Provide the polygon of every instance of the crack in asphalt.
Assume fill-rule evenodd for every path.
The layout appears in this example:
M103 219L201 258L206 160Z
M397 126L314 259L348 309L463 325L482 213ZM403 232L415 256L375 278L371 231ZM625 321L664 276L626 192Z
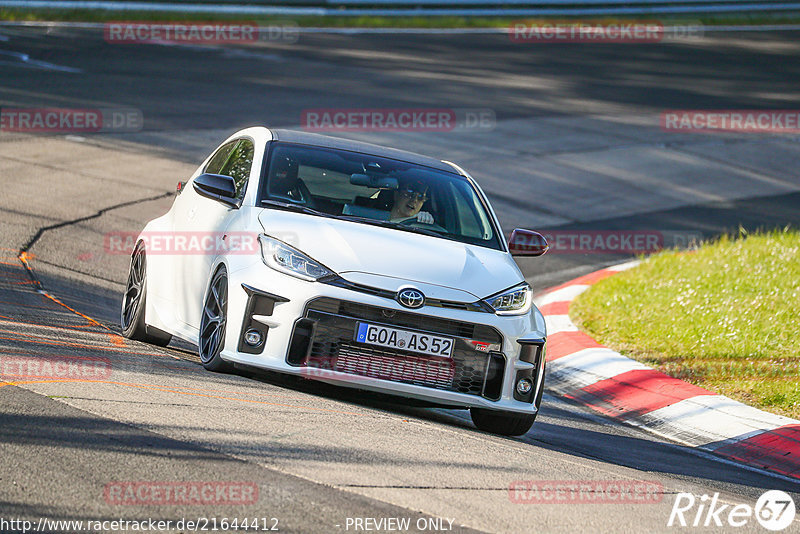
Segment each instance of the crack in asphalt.
M90 317L68 306L46 290L29 263L31 257L28 252L44 234L48 231L65 227L98 218L110 211L137 204L161 199L174 194L170 192L166 192L159 195L125 202L103 208L90 215L46 226L39 228L34 236L17 251L17 258L24 268L35 290L40 294L73 313L85 319L91 324L106 330L113 336L119 336L119 334L109 327Z
M42 236L46 232L98 218L106 213L110 211L137 204L158 200L173 195L173 192L169 191L158 195L145 198L128 201L103 208L90 215L46 226L39 228L34 236L17 251L20 256L26 254L30 249ZM33 274L31 268L23 262L30 275Z
M116 403L136 405L147 405L165 407L192 407L192 404L178 403L149 402L114 399L102 399L86 397L81 397L65 395L47 395L47 397L52 398L97 402L110 403Z
M425 490L488 491L497 491L508 492L512 490L508 487L480 487L458 486L437 486L415 485L384 485L376 484L372 485L346 484L336 484L337 487L350 488L381 489L402 489ZM582 489L582 494L587 495L591 495L606 496L607 492L594 488L592 489ZM663 489L660 491L652 492L656 495L666 496L679 494L679 491L668 491ZM564 481L566 489L570 485L577 486L579 483L571 483ZM588 484L594 481L587 481ZM545 483L549 481L539 481ZM627 482L622 479L621 482Z
M369 484L359 485L361 484L338 484L335 486L351 488L364 488L387 489L410 489L433 490L462 490L485 491L509 491L508 487L497 488L493 487L479 487L457 486L436 486L414 485L391 485Z

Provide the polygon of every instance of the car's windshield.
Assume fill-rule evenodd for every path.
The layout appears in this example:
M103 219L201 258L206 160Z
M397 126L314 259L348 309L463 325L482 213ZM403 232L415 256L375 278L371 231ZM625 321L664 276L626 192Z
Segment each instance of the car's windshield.
M262 205L276 207L281 205L305 207L307 213L318 212L325 215L366 224L372 224L460 241L466 243L502 250L498 234L477 192L467 179L458 175L411 163L348 151L276 142L271 148L266 177L262 182L259 198Z

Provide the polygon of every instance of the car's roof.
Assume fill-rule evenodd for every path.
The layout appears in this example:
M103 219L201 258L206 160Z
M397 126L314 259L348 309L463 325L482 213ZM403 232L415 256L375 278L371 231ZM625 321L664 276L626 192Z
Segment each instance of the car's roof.
M449 164L437 159L405 151L363 142L327 136L313 133L281 129L271 129L273 140L329 148L338 149L398 160L429 167L449 173L458 174L455 168Z

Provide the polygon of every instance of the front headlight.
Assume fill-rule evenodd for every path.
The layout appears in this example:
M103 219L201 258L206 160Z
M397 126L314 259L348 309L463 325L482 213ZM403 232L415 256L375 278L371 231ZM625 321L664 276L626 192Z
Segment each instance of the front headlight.
M519 315L527 313L531 309L532 301L532 292L530 287L526 282L499 294L485 299L485 302L494 309L497 315Z
M334 273L323 265L296 249L276 239L260 234L259 239L261 247L262 260L268 266L278 271L309 281L315 281Z

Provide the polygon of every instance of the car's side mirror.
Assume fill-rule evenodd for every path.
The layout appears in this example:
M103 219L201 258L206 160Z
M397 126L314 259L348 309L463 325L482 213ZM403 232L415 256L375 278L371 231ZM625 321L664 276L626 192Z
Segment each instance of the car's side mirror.
M509 250L512 256L540 256L544 254L549 250L549 246L545 238L538 232L518 228L514 229L509 240Z
M236 197L236 186L233 178L225 175L211 174L202 174L193 180L193 184L195 191L201 195L218 201L229 206L237 208L240 207L240 202Z

